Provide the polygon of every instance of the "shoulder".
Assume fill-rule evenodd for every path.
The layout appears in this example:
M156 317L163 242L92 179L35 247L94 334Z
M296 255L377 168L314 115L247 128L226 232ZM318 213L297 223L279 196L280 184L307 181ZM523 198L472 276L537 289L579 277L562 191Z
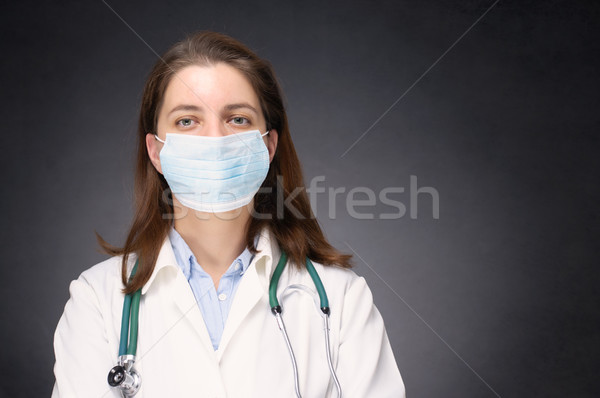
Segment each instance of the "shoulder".
M359 333L361 327L369 329L376 334L385 331L384 323L375 303L372 292L365 278L356 274L355 270L334 266L326 266L313 262L315 268L321 279L327 295L331 310L331 325L333 329L338 331L340 344L355 333Z
M77 279L71 281L69 287L69 298L64 308L63 314L57 328L57 333L70 333L73 327L82 329L84 324L92 324L99 327L112 320L114 308L118 308L122 303L123 294L122 292L121 271L122 256L114 256L92 266L81 273Z
M121 256L113 256L88 268L80 274L80 275L73 283L86 286L88 291L89 290L93 291L98 297L112 295L113 293L122 289L121 274L122 261L123 257ZM130 268L135 260L134 256L129 257L128 262Z
M372 302L372 294L364 277L357 274L353 269L336 266L324 265L316 262L312 262L327 291L335 292L346 300L356 297L368 301Z
M361 277L356 274L353 269L348 268L344 268L336 265L324 265L320 263L312 261L312 263L321 278L330 280L335 281L338 283L351 284L357 279Z

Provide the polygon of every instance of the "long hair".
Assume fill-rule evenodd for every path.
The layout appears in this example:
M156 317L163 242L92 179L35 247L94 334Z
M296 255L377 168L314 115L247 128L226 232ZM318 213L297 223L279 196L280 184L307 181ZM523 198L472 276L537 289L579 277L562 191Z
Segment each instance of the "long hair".
M253 238L267 225L282 248L296 268L302 268L306 257L325 265L350 268L350 255L340 253L329 244L312 212L304 184L300 163L292 142L280 87L270 64L256 55L244 45L231 37L219 33L203 31L192 35L172 46L154 66L145 84L139 117L134 195L135 213L124 247L116 247L109 244L96 233L99 244L106 253L112 255L122 255L122 280L125 294L132 293L141 288L149 279L153 271L161 246L170 229L173 210L169 187L163 176L155 169L148 155L145 141L146 133L156 133L157 120L167 86L176 73L187 66L196 65L205 66L224 63L237 69L248 79L258 97L267 125L267 130L276 129L278 133L278 145L265 180L254 198L254 210L260 217L252 216L247 226L246 243L251 253L257 254ZM139 263L135 276L128 281L127 269L128 257L132 254L138 255ZM282 199L290 205L281 207Z

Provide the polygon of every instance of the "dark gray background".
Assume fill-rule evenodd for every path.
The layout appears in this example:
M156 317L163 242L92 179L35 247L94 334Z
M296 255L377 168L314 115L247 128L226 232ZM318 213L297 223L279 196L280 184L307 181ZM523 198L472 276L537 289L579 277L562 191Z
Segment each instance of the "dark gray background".
M308 180L322 174L326 187L408 188L411 175L417 176L419 185L434 187L440 194L440 218L432 218L430 196L420 195L418 218L358 220L344 211L344 196L338 197L336 219L328 218L326 197L321 193L315 208L330 241L345 252L357 251L355 272L366 277L383 317L409 397L598 397L599 231L597 204L599 200L599 2L562 1L500 1L440 59L494 1L430 1L296 2L211 1L207 2L110 1L113 8L158 54L189 32L208 28L233 35L273 63L284 90L294 140ZM53 333L68 296L68 284L84 270L106 257L98 252L93 230L115 244L122 244L131 216L134 133L143 83L157 57L102 1L36 3L25 1L4 4L1 12L2 48L1 164L2 254L0 301L2 355L0 397L49 397L53 382ZM342 154L403 94L402 99L342 158ZM393 210L379 202L375 214ZM407 193L395 197L409 205Z

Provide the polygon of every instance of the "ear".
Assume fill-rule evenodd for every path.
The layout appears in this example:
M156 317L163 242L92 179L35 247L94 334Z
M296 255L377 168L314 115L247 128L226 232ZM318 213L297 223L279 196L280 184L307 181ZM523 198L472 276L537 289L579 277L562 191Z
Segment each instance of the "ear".
M156 140L153 134L149 133L146 136L146 145L149 157L152 163L157 171L162 174L162 171L160 161L159 153L162 148L163 144Z
M269 153L269 162L271 162L272 161L276 151L278 142L278 134L277 130L273 129L272 128L269 132L266 137L267 139L266 145L268 149Z

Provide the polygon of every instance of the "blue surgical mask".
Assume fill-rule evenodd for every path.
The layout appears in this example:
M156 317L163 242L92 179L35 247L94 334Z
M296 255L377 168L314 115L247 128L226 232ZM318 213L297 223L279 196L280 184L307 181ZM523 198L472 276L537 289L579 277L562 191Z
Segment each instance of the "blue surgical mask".
M188 134L167 134L164 142L155 134L157 140L164 143L160 156L162 172L173 194L184 206L204 212L225 212L247 205L258 191L266 176L269 168L269 153L262 137L269 132L262 134L257 130L216 137L201 136Z

